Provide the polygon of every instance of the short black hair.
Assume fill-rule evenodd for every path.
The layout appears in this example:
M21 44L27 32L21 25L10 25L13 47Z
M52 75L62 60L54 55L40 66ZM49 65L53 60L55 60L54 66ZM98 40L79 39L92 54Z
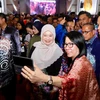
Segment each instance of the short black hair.
M87 53L85 41L83 36L80 32L76 31L72 31L67 34L66 35L64 41L65 44L65 40L67 36L79 49L79 53L74 59L73 61L70 57L67 57L67 62L69 69L68 67L68 72L67 72L68 74L70 70L71 70L74 63L75 59L79 58L84 55L86 56Z
M83 36L80 32L76 31L73 31L69 32L65 37L64 42L65 44L65 40L67 36L72 42L76 44L76 45L79 49L80 53L79 54L76 58L83 56L81 55L86 55L86 46L85 41Z
M26 28L31 28L32 30L33 23L32 22L28 22L26 25Z
M7 18L6 14L2 13L0 13L0 18L4 18L5 20L5 22L7 22Z
M80 11L78 15L78 19L80 15L86 14L87 17L92 19L92 16L89 12L85 11Z

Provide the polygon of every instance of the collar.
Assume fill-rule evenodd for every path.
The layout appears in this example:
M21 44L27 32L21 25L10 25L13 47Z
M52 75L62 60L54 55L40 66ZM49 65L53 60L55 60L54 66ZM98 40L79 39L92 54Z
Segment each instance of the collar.
M86 41L86 44L92 44L94 41L96 37L97 39L97 35L94 35L90 40Z

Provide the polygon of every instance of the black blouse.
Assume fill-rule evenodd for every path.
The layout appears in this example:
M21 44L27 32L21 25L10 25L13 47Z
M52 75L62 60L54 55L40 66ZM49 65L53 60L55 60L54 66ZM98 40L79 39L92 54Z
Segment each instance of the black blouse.
M56 61L46 68L45 67L44 71L45 69L48 74L49 75L53 75L54 76L58 75L60 70L62 61L62 57L63 55L59 57ZM33 50L34 52L35 47L33 45L29 53L28 57L30 58L32 54Z

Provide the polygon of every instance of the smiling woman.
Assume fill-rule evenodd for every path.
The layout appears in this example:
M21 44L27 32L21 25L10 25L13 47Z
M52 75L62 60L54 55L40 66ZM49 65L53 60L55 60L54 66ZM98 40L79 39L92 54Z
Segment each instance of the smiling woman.
M30 56L33 60L44 73L51 75L58 75L58 74L60 70L62 59L63 52L61 48L55 43L55 36L56 38L55 27L54 29L53 25L49 24L47 24L43 26L41 30L41 40L39 42L35 42L32 47L30 52ZM58 94L58 92L56 88L56 90L57 92L55 92L55 87L53 91L52 89L53 87L54 86L50 85L44 83L40 83L38 84L34 84L33 86L33 93L34 91L36 92L32 94L34 94L34 96L35 100L37 99L38 100L43 100L39 98L39 95L42 99L42 97L46 99L46 100L50 100L51 96L50 97L51 93L51 89L56 95L56 93ZM58 95L54 96L56 97L53 97L53 100L56 100ZM37 92L34 88L36 88L36 86L38 91ZM38 93L38 95L35 94L36 93Z
M52 25L48 24L47 24L45 25L44 25L41 31L41 41L34 43L33 45L35 48L34 52L33 52L31 57L33 60L39 67L41 69L47 68L49 66L54 62L61 56L62 56L63 53L60 47L55 43L55 39L56 35L55 33L55 29Z
M67 53L68 59L71 59L71 61L68 60L68 68L66 72L63 70L62 71L63 74L58 76L50 75L50 74L48 75L42 72L36 64L34 64L35 70L35 71L30 70L27 66L24 66L24 67L21 74L32 83L36 83L45 82L48 84L48 83L58 87L59 89L59 96L55 99L45 99L47 100L81 100L100 100L99 89L96 78L94 72L94 71L91 64L90 63L88 59L87 61L86 54L86 47L84 39L81 33L80 33L76 31L70 31L65 37L65 41L64 41L66 44L73 43L75 44L70 48L68 45L64 48L65 50L66 55ZM62 66L61 68L62 70L64 68ZM44 99L40 99L43 100L45 100Z

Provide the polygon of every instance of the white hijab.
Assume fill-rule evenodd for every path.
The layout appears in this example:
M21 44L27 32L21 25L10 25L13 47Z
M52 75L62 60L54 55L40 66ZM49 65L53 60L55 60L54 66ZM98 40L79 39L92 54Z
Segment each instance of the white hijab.
M53 43L48 46L43 43L42 38L40 42L36 42L32 45L35 47L36 47L32 54L31 58L33 59L33 62L35 62L37 66L41 69L47 68L48 67L52 64L58 59L60 58L61 55L62 57L63 52L61 48L55 43L55 39ZM47 24L43 26L41 32L41 38L45 32L49 30L54 36L54 40L56 36L55 29L51 24Z

